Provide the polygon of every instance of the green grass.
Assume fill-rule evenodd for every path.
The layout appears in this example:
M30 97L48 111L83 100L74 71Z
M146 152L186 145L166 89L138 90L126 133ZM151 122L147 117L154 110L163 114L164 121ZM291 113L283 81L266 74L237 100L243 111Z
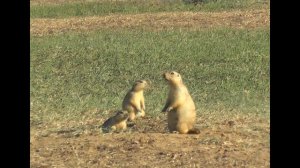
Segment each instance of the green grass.
M153 32L135 31L100 31L81 34L75 33L69 33L59 36L31 37L30 44L31 61L30 70L30 77L31 115L41 118L74 118L82 116L82 112L95 108L106 110L119 109L124 96L135 80L146 79L151 81L151 87L145 91L146 106L148 114L155 115L159 113L165 102L168 87L161 75L165 70L175 70L181 73L184 81L189 89L196 104L199 114L201 111L236 110L254 113L268 114L269 110L269 42L270 38L269 29L244 30L217 29L187 32L179 30Z
M30 10L30 18L61 18L77 16L85 16L106 15L114 13L120 13L124 14L133 13L158 12L185 11L218 11L223 10L242 9L257 8L261 8L270 3L266 0L210 0L206 0L206 2L198 5L188 4L183 3L181 0L169 0L165 1L153 0L129 0L127 1L121 1L113 2L109 1L95 2L65 3L58 5L57 4L53 5L48 4L46 5L31 5Z

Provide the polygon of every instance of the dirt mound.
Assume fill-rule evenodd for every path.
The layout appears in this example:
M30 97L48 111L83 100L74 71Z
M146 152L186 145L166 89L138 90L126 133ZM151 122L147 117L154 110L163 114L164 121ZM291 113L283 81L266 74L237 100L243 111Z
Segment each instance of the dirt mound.
M64 128L54 131L50 131L46 134L40 130L45 130L46 125L40 124L39 127L35 126L31 129L31 142L30 149L31 153L30 157L31 167L135 167L269 167L269 121L261 118L245 116L231 117L232 120L224 119L213 120L204 116L196 122L200 125L201 133L197 135L191 135L171 134L167 132L165 117L158 117L154 118L148 117L142 120L137 121L135 125L129 128L126 132L103 134L99 132L99 125L87 126L85 128L75 127Z

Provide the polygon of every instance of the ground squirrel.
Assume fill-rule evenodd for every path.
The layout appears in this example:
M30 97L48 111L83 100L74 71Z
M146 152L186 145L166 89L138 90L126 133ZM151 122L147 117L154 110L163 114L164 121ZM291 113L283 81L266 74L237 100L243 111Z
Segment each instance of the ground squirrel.
M170 87L168 98L164 107L161 112L167 112L168 128L170 132L178 132L182 134L186 134L187 133L192 134L196 134L200 133L199 129L195 128L194 127L195 122L196 118L196 110L194 102L188 91L187 87L185 86L183 82L180 74L174 71L170 71L172 72L166 72L163 74L163 78L167 80Z
M127 126L127 120L129 116L127 111L122 110L118 110L116 114L105 121L102 126L102 131L105 133L113 131L122 131L126 130Z
M128 111L129 113L129 121L133 121L136 117L144 117L145 115L145 101L143 93L144 88L148 85L147 84L146 80L139 80L137 81L136 81L131 89L126 95L122 103L122 109Z

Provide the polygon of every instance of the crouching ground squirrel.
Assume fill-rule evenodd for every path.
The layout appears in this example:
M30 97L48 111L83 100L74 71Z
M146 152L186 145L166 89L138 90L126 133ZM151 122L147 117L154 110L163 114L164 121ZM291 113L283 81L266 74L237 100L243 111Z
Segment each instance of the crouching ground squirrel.
M102 126L102 132L106 133L116 131L122 131L126 130L127 126L127 120L129 116L127 111L120 110L119 112L118 110L116 114L105 121Z
M144 89L147 85L147 84L146 80L139 80L135 82L131 89L132 90L129 90L124 99L122 103L122 109L128 111L129 115L129 121L133 121L136 118L145 116L145 101L143 93Z
M187 87L185 86L183 82L180 74L174 71L170 71L172 72L166 72L163 74L163 78L166 79L170 87L169 94L165 105L163 109L162 108L162 112L167 112L168 128L170 132L178 132L182 134L198 134L200 133L199 129L195 128L194 127L195 122L196 118L196 110L194 102L188 91Z

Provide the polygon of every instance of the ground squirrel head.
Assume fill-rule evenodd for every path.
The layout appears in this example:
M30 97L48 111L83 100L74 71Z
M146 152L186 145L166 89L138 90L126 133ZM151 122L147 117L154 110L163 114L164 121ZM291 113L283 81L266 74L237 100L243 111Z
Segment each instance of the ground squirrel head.
M132 88L132 90L137 91L141 91L142 90L148 85L146 80L139 80L135 82Z
M119 110L121 111L117 111L117 114L116 112L115 117L116 121L119 121L120 122L128 119L129 115L127 111L123 110Z
M182 79L180 74L178 72L172 71L167 72L163 73L163 78L169 82L171 84L177 84L182 83Z

